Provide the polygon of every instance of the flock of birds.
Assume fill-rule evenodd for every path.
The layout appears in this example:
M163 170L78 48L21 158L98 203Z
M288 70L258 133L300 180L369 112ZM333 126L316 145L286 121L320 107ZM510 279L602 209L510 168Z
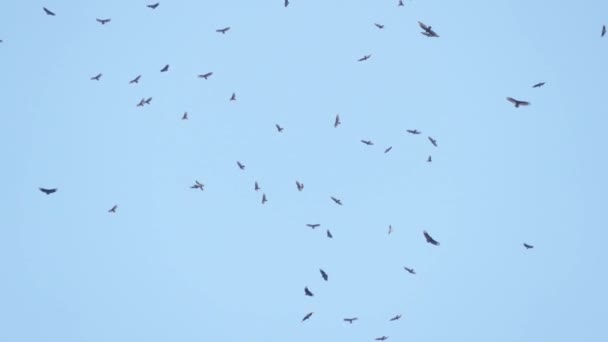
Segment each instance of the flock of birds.
M418 24L422 30L421 34L430 38L440 38L439 34L430 26L419 21ZM513 104L515 108L525 106L529 106L531 102L515 99L511 97L506 97L506 100ZM441 244L436 240L425 230L421 232L426 242L434 246L438 246ZM152 97L147 98L142 98L135 106L140 107L151 104ZM46 188L40 187L39 190L45 194L50 195L57 192L57 188ZM190 188L204 191L204 184L196 180ZM338 128L341 124L341 120L340 115L336 115L334 120L333 127ZM198 75L198 77L206 80L213 75L213 71ZM359 319L357 317L347 317L342 321L352 324ZM343 205L342 200L331 195L330 198L336 205ZM303 191L305 185L299 181L295 181L297 191ZM323 269L319 269L321 276L324 281L328 281L329 276ZM100 19L96 19L101 25L105 25L111 22L111 18ZM49 16L56 16L56 13L43 6L44 13ZM406 132L412 135L419 135L422 133L416 129L407 129ZM216 30L217 33L226 34L230 29L230 27L224 27ZM129 81L129 84L136 84L140 82L141 74ZM428 140L434 147L438 146L436 139L428 135ZM303 291L306 296L314 296L313 292L306 286ZM309 312L302 318L302 322L309 320L313 316L313 312ZM371 55L365 55L356 61L363 62L373 57ZM114 205L107 211L113 214L117 212L118 205ZM413 275L416 275L414 268L404 267L404 270ZM99 73L89 80L100 81L103 74ZM160 3L145 5L152 10L157 9ZM268 199L265 193L262 193L261 204L267 203ZM545 82L538 82L531 87L535 88L539 88L545 85ZM284 128L278 124L274 124L278 133L282 133ZM240 170L245 170L245 166L242 162L238 161L236 163ZM169 71L169 64L167 64L159 70L164 73ZM370 140L361 140L361 143L371 146L374 143ZM394 321L401 319L401 313L388 319ZM305 225L313 229L320 227L319 223ZM256 180L254 184L254 190L258 192L261 188ZM523 243L524 249L531 249L535 247L527 243ZM228 101L236 101L236 93L232 93ZM381 336L374 339L381 341L388 339L388 336ZM601 37L605 36L606 32L606 26L604 25L601 31ZM188 120L188 114L186 111L181 118L183 120ZM383 29L384 25L377 23L373 24L379 29ZM328 229L325 234L329 238L333 238L332 234ZM392 145L384 150L384 153L391 152ZM392 226L388 226L388 235L393 232ZM290 4L289 0L285 0L284 5L286 8ZM403 1L399 0L398 6L404 6ZM429 154L427 162L432 162L432 158Z

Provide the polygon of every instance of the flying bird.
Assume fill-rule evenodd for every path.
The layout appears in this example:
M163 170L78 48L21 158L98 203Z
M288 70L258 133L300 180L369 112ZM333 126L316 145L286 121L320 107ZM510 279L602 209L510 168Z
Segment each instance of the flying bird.
M305 287L304 291L306 296L311 296L311 297L315 295L306 287Z
M342 319L346 322L347 322L351 324L356 320L358 320L358 318L356 317L352 317L354 318L346 318Z
M389 338L387 336L383 336L381 337L375 338L375 340L382 341L386 340L387 339Z
M505 98L510 102L514 104L516 108L520 107L521 106L526 106L530 104L530 103L526 101L522 101L514 99L510 97Z
M146 105L147 104L151 104L150 103L152 99L152 97L149 97L149 98L145 100Z
M320 274L321 272L322 278L326 281L328 281L328 276L326 272L324 270L320 269Z
M99 81L102 75L100 72L99 74L98 74L95 76L90 78L90 80L94 80Z
M428 26L423 23L419 21L418 20L419 26L426 32L422 32L420 33L428 37L439 37L439 36L434 30L433 31L431 26Z
M159 2L158 2L154 4L147 5L148 8L155 9L159 6Z
M384 150L384 153L388 153L392 148L392 146L389 147Z
M224 34L229 30L230 30L230 27L226 27L222 29L217 29L216 32Z
M385 28L384 27L384 25L376 23L373 24L378 28L381 29Z
M334 198L336 197L331 196L330 198L337 204L339 205L343 205L340 199Z
M53 12L44 7L43 8L43 9L46 14L51 16L55 16L56 14Z
M161 72L167 72L169 68L169 64L165 65L160 71Z
M302 320L302 322L306 321L307 320L312 316L313 312L309 312L311 313L306 314Z
M413 129L415 130L411 130L410 129L406 130L408 133L416 135L421 134L421 132L417 130Z
M326 232L327 237L329 238L333 238L333 236L329 230L329 228Z
M144 98L143 97L137 105L139 107L143 107L146 102Z
M311 228L314 229L320 226L320 224L307 224L305 225Z
M284 3L284 7L288 7L289 3L290 3L289 0L285 0Z
M185 112L182 117L182 120L188 120L188 114L189 113Z
M304 184L299 182L300 181L296 181L296 184L298 191L302 191L304 187Z
M336 115L334 123L334 127L336 128L341 124L340 117L339 115Z
M201 190L202 191L204 191L204 184L200 183L199 181L195 181L195 184L190 187L190 188L194 189L198 189L197 188Z
M601 37L605 37L604 36L606 33L607 32L606 27L604 24L602 27Z
M237 161L237 164L240 169L243 170L245 169L245 165L243 164L239 161Z
M527 249L531 249L535 247L532 245L526 244L528 243L523 243L523 246Z
M213 75L213 72L208 72L204 74L199 74L198 77L200 78L204 78L205 80L209 79L207 78Z
M402 315L400 314L398 315L397 315L391 318L390 321L394 321L400 319Z
M392 230L392 225L389 225L388 230L388 234L390 235L392 233L393 229Z
M368 60L371 56L372 55L364 55L362 58L358 59L359 62Z
M373 142L368 140L361 140L361 142L369 146L373 145Z
M236 94L233 92L230 99L228 100L232 101L236 101Z
M284 128L277 124L275 124L275 126L277 130L279 133L283 131L284 129Z
M112 20L110 18L106 19L97 19L95 20L103 25L105 25L105 24L110 22Z
M57 189L55 188L51 189L41 188L40 186L39 190L47 195L49 195L57 191Z
M133 79L130 82L129 80L129 84L136 83L138 83L141 77L141 75L139 75Z
M427 159L428 164L429 163L432 162L432 158L430 154Z
M255 181L254 186L254 190L256 191L260 190L260 188L257 181Z
M263 204L267 202L267 198L265 194L263 194L261 203Z
M404 267L405 270L411 274L416 274L414 269L412 268L410 268Z
M115 205L110 209L107 211L110 213L116 213L117 205Z
M426 242L432 244L436 246L440 245L440 243L431 237L427 232L428 231L423 231L424 236L426 240Z
M437 143L436 140L429 136L428 138L431 143L436 147L437 147Z
M537 88L542 87L545 83L546 82L541 82L539 83L538 83L534 85L533 84L533 88Z
M402 0L399 0L398 6L404 6L404 4Z

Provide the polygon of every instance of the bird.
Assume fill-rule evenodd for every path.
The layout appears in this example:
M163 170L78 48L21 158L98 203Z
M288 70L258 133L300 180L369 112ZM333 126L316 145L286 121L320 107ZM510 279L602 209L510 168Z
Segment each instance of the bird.
M359 319L356 317L352 317L354 318L345 318L343 319L344 321L349 323L351 324L355 321Z
M407 129L409 130L406 130L408 133L416 135L421 134L421 132L415 129L413 130Z
M296 184L298 191L302 191L304 187L304 184L299 182L300 181L296 181Z
M329 238L333 238L333 236L329 230L329 228L326 232L326 236Z
M232 101L236 101L236 94L233 92L230 99L228 100Z
M509 97L505 98L510 102L513 103L516 108L520 107L521 106L526 106L530 105L530 103L526 101L522 101L514 99L514 98Z
M150 104L150 103L152 99L152 97L150 97L144 101L146 104Z
M399 0L398 6L404 6L404 4L402 0Z
M267 198L265 194L263 194L261 203L263 204L267 202Z
M169 68L169 64L165 65L160 71L161 72L167 72Z
M433 31L431 26L428 26L423 23L419 21L418 20L419 26L426 32L422 32L420 33L428 37L439 37L439 36L434 30Z
M436 147L437 147L437 143L436 140L429 136L428 138L431 143Z
M400 319L402 315L400 314L397 315L389 319L391 320L388 321L394 321Z
M307 320L312 316L313 312L311 312L307 314L303 317L302 322L306 321Z
M384 25L376 23L373 24L378 28L381 29L385 28L384 27Z
M534 85L533 84L533 88L537 88L542 87L545 83L546 82L541 82L539 83L538 83Z
M188 113L186 112L185 111L182 117L182 120L188 120Z
M330 198L337 204L339 205L343 205L340 199L334 198L336 197L331 196Z
M200 183L199 181L195 180L195 184L190 187L190 188L195 189L201 189L199 190L204 191L204 184Z
M198 77L200 78L204 78L206 80L211 76L213 75L213 72L208 72L204 74L199 74Z
M427 159L428 164L429 163L432 162L432 158L430 154Z
M107 19L96 19L96 21L102 24L103 25L104 25L112 20L109 18Z
M304 291L306 296L311 296L311 297L315 295L306 287L305 287Z
M143 97L137 105L139 107L143 107L146 102L144 98Z
M523 246L527 249L531 249L535 247L532 245L526 244L528 243L523 243Z
M90 78L90 80L94 80L99 81L101 76L103 75L100 73L95 76Z
M39 190L47 195L49 195L57 191L57 189L55 188L51 189L41 188L40 186Z
M259 185L257 181L255 181L254 186L254 190L256 191L260 190L260 189Z
M324 270L320 269L320 274L321 272L322 278L326 281L328 281L328 276L326 272Z
M53 16L57 15L56 14L45 7L43 7L44 12L48 15Z
M601 37L605 37L604 36L606 33L607 32L606 27L604 24L602 27Z
M436 246L440 245L440 243L431 237L427 232L428 231L423 231L423 234L426 240L426 242L432 244Z
M278 124L275 124L275 126L277 130L279 133L283 131L285 129Z
M392 233L393 229L392 230L392 225L389 225L388 230L388 234L390 235Z
M305 225L311 228L314 229L320 226L320 224L307 224Z
M222 29L217 29L216 32L224 34L229 30L230 30L230 27L226 27Z
M412 268L403 267L405 270L411 274L416 274L414 269Z
M133 79L129 81L129 84L136 83L138 83L140 78L141 78L141 75L139 75Z
M243 164L239 161L237 161L237 164L240 169L243 170L245 169L245 165Z
M361 140L361 142L369 146L373 145L373 142L369 140Z
M387 336L383 336L381 337L375 338L375 340L382 341L386 340L387 339L389 338Z
M110 213L116 213L117 205L115 205L110 209L107 211Z
M334 128L336 128L341 124L340 117L339 115L336 115L334 123Z
M147 5L148 8L155 9L159 6L159 2L158 2L154 4Z
M359 62L368 60L371 56L372 55L365 55L359 59L358 60Z
M288 7L289 3L290 4L289 0L285 0L284 3L284 7Z
M384 150L384 153L388 153L392 148L392 146L389 147Z

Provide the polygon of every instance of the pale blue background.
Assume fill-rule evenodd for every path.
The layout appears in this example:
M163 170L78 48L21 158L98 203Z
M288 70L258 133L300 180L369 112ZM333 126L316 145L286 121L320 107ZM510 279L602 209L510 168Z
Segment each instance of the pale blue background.
M0 7L0 114L0 150L3 182L0 233L0 341L98 342L148 341L370 341L385 334L392 341L607 341L606 323L608 302L606 201L608 165L606 155L608 37L600 38L601 24L608 24L608 1L409 1L397 8L397 0L293 0L287 9L281 0L162 1L155 11L144 6L153 1L4 1ZM442 37L432 40L421 35L417 20L432 26ZM256 179L270 200L263 207L252 185ZM514 109L505 96L531 101L532 106ZM424 243L423 228L442 243L438 248ZM188 188L195 179L207 184L204 192ZM59 187L59 192L47 197L37 187ZM135 107L140 98L153 96L151 106ZM334 115L340 113L343 125L333 129ZM341 321L343 317L359 316L353 326ZM319 267L329 272L329 282L321 281ZM413 127L424 132L419 137L404 133ZM304 297L304 285L316 293L314 298ZM113 20L103 27L94 19L108 17ZM310 310L316 312L305 324L299 321ZM55 17L43 15L43 5L57 13ZM210 71L215 74L206 81L195 76ZM345 205L336 207L329 197L340 197ZM214 31L225 26L233 27L225 36ZM438 149L428 143L427 134L437 138ZM401 267L415 267L418 275L409 275ZM302 193L296 190L295 179L306 184ZM313 231L305 223L322 223L321 229ZM115 216L106 212L114 203L119 205ZM366 53L373 57L365 63L355 62ZM395 323L387 320L400 312L404 317ZM326 239L324 228L330 228L335 239ZM530 88L539 81L548 82L542 89ZM140 85L127 82L141 73ZM375 146L362 145L360 139L374 140ZM283 134L276 133L275 122L285 127ZM103 72L100 83L88 78ZM373 26L374 21L386 25L383 31ZM537 246L525 251L523 241ZM158 72L168 62L169 73ZM191 120L179 120L186 110ZM227 101L234 90L237 102ZM237 159L248 167L239 171Z

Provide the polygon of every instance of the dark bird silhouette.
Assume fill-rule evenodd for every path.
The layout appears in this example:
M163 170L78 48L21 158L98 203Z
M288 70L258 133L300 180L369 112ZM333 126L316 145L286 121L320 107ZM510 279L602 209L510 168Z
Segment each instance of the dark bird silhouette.
M211 76L213 75L213 72L208 72L204 74L199 74L198 77L200 78L204 78L206 80Z
M428 138L431 143L436 147L437 147L437 143L436 140L429 136Z
M428 26L423 23L419 21L418 20L419 26L425 31L420 33L428 37L439 37L439 36L434 30L433 31L431 26Z
M327 229L326 234L328 238L333 238L333 236L329 230L328 231Z
M304 291L306 296L311 296L311 297L315 295L306 287L305 287Z
M100 72L99 74L98 74L95 76L90 78L90 80L94 80L99 81L102 75Z
M306 321L307 320L312 316L313 312L309 312L311 313L306 314L302 320L302 322Z
M432 162L432 158L430 154L427 159L428 164L429 163Z
M182 120L188 120L188 114L189 113L185 112L182 117Z
M532 245L526 244L528 243L523 243L523 246L527 249L531 249L535 247Z
M402 0L399 0L398 6L404 6L404 4Z
M410 268L404 267L405 270L411 274L416 274L414 269L412 268Z
M334 127L336 128L341 124L340 117L339 115L336 115L334 123Z
M361 140L361 142L369 146L373 145L373 142L368 140Z
M388 230L388 234L390 235L392 233L393 229L392 230L392 225L389 225Z
M391 318L390 321L394 321L400 319L402 315L400 314L398 315L397 315Z
M426 240L426 242L432 244L436 246L440 245L440 243L431 237L427 232L428 231L423 231L423 234Z
M141 75L139 75L133 79L130 82L129 80L129 84L136 83L138 83L141 77Z
M236 101L236 94L233 92L231 96L230 101Z
M375 340L382 341L386 340L387 339L389 338L387 336L383 336L381 337L375 338Z
M265 194L263 194L261 203L263 204L267 202L267 198Z
M417 130L413 129L415 130L411 130L410 129L406 130L408 133L416 135L421 134L421 132Z
M189 188L196 189L201 189L199 190L204 191L204 184L200 183L199 181L195 181L195 182L196 183Z
M40 186L39 190L47 195L49 195L57 191L57 189L55 188L51 189L41 188Z
M222 29L217 29L216 32L224 34L229 30L230 30L230 27L226 27Z
M605 37L604 36L606 33L607 32L606 27L604 24L602 27L601 37Z
M384 27L384 25L376 23L373 24L378 28L381 29L385 28Z
M169 68L169 64L165 65L160 71L161 72L167 72Z
M384 150L384 153L388 153L392 148L392 146L389 147Z
M245 165L243 164L239 161L237 161L237 164L240 169L243 170L245 169Z
M304 184L299 182L300 181L296 181L296 184L298 191L302 191L304 187Z
M530 103L526 101L522 101L514 99L510 97L505 98L510 102L514 104L516 108L520 107L521 106L526 106L530 105Z
M289 0L285 0L284 3L284 7L288 7L289 3L290 4Z
M255 181L254 186L254 190L256 191L260 190L260 188L257 181Z
M279 133L283 131L284 129L284 128L277 124L275 124L275 126L277 130Z
M159 2L158 2L154 4L147 5L148 8L155 9L159 6Z
M541 82L539 83L538 83L534 85L533 84L533 88L537 88L542 87L545 83L546 82Z
M46 14L51 16L55 16L56 14L48 9L44 7L43 8L43 9Z
M137 105L139 107L143 107L146 102L144 98L143 97Z
M355 321L359 319L356 317L352 317L354 318L345 318L343 319L344 321L349 323L351 324Z
M320 269L320 274L321 272L322 278L326 281L328 281L328 276L326 272L324 270Z
M368 60L371 56L372 55L364 55L362 58L358 59L359 62Z
M112 20L110 18L106 19L97 19L95 20L103 25L105 25L105 24L110 22Z
M331 196L330 198L337 204L339 205L343 205L340 199L334 198L336 197Z
M110 209L107 211L110 213L116 213L117 205L115 205Z
M149 98L145 100L146 105L147 104L151 104L150 103L152 99L152 97L149 97Z
M320 224L307 224L305 225L311 228L314 229L320 226Z

